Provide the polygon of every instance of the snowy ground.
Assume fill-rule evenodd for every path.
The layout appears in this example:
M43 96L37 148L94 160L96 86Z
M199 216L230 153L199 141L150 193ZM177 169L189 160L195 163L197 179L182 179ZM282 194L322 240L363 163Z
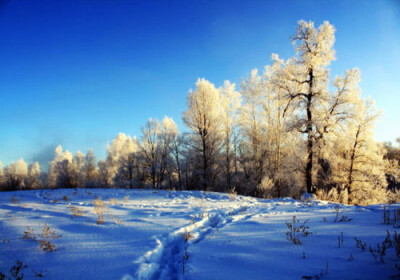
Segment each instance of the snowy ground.
M265 200L239 196L231 197L225 194L194 192L178 192L143 190L123 190L79 189L75 190L47 190L0 193L0 271L10 277L10 269L18 260L29 266L22 270L26 279L75 279L203 279L207 280L216 279L390 279L400 273L395 267L399 259L394 248L387 248L382 262L379 255L376 261L369 251L369 246L374 249L385 240L388 231L394 236L395 226L383 224L383 205L365 207L340 205L339 215L334 214L336 204L320 201L303 203L290 199ZM285 238L288 231L287 222L291 222L294 215L302 223L307 220L308 231L313 234L300 238L302 244L296 245ZM62 237L51 241L57 247L55 252L44 252L39 246L40 234L45 224ZM100 197L105 202L104 223L97 223L98 217L94 210L94 200ZM355 237L367 245L365 250L356 247ZM25 231L30 231L29 238L23 238ZM72 211L81 212L81 216L73 216ZM349 221L335 222L335 217Z

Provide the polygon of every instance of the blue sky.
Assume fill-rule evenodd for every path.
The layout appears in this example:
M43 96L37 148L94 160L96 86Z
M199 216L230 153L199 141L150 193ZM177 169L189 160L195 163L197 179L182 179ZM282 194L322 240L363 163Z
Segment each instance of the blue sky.
M99 158L104 158L107 144L120 132L139 136L141 127L149 117L161 119L165 115L172 117L183 130L181 115L186 108L186 94L199 77L204 77L219 86L227 79L237 83L254 68L261 68L270 62L270 55L275 52L285 59L294 54L290 40L299 19L312 20L318 25L327 19L337 28L335 48L337 59L332 65L332 75L342 74L346 69L357 67L361 69L363 95L375 98L377 106L385 112L376 129L376 138L380 141L393 141L400 136L400 1L111 1L33 1L0 1L0 159L5 165L20 158L30 161L38 160L42 164L51 159L53 149L59 144L72 151L93 149Z

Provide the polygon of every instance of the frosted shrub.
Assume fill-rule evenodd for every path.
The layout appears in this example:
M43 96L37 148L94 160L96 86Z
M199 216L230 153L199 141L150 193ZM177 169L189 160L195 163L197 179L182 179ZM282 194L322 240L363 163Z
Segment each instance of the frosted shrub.
M261 182L257 187L257 192L260 197L265 198L269 198L273 197L273 195L274 181L268 177L267 176L263 178Z
M237 192L234 186L233 188L229 190L229 198L230 200L234 200L236 198Z

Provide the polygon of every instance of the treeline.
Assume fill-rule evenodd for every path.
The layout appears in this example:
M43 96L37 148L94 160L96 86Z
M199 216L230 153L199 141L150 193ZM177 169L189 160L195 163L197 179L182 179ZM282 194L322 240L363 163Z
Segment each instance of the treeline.
M182 117L188 132L180 133L173 119L166 117L162 120L149 119L142 129L140 137L131 137L121 133L109 144L106 159L97 162L93 152L71 154L60 146L56 148L54 160L50 163L47 176L41 176L37 162L29 166L20 160L5 168L1 174L3 189L50 187L74 188L79 187L110 187L191 190L196 189L231 192L268 198L286 196L298 197L303 192L315 193L321 198L347 203L361 204L396 201L400 197L396 190L400 178L399 161L399 149L388 144L384 145L375 142L373 132L374 124L379 115L371 100L361 98L359 69L346 70L344 75L331 80L329 66L335 58L334 43L334 27L326 21L317 29L312 22L299 21L296 32L292 39L295 47L295 55L285 61L273 53L271 65L267 65L263 73L253 70L249 76L242 81L240 87L227 81L219 88L204 79L199 79L194 90L189 91L187 98L187 108Z

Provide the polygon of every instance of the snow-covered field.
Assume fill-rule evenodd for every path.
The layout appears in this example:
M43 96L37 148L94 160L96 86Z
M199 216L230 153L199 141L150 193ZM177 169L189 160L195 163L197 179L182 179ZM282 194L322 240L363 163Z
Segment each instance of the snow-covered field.
M159 191L147 190L79 189L75 190L47 190L0 193L0 271L10 277L9 269L19 260L28 266L22 270L26 279L76 279L273 279L388 279L400 273L394 266L398 261L395 248L387 248L382 261L379 255L376 261L369 250L369 245L374 250L384 241L388 230L393 238L395 226L383 224L383 204L366 207L340 205L340 209L336 208L337 204L321 201L303 203L289 198L269 200L215 193ZM310 233L307 237L299 236L301 244L296 245L285 237L288 230L287 222L291 222L294 215L298 221L297 226L307 220L305 231ZM57 248L52 253L40 249L40 240L46 240L41 234L45 225L50 226L50 230L61 236L57 239L46 239ZM366 244L365 250L356 246L355 238ZM95 211L104 215L104 222L100 221ZM100 202L95 203L96 198L101 198L105 204L103 208Z

